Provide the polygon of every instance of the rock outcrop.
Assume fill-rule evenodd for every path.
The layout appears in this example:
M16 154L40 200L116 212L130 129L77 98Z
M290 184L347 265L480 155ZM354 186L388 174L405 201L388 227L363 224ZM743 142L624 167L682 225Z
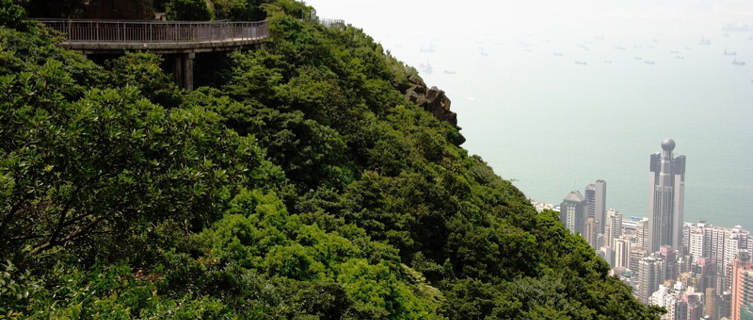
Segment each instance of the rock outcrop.
M414 75L410 75L406 82L398 85L398 89L402 92L408 100L423 108L434 115L434 117L442 121L445 121L451 124L460 131L461 128L457 126L457 114L450 110L451 103L450 99L446 96L444 91L439 89L435 86L428 88L421 78ZM464 142L465 138L461 135L458 145Z

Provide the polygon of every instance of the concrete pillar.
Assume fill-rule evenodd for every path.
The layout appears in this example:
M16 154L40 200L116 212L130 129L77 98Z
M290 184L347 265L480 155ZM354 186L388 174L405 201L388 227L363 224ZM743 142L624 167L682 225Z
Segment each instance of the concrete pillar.
M183 69L183 87L188 90L193 90L193 66L195 57L195 53L191 52L182 55Z
M174 54L172 57L173 71L174 79L176 84L181 87L184 85L183 78L183 69L182 54Z

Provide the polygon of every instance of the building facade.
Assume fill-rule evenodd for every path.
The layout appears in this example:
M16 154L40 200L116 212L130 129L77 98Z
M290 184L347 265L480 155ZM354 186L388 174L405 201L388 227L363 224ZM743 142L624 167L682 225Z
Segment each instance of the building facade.
M578 191L571 191L564 199L560 206L560 220L570 232L578 234L583 234L586 220L586 204L584 196Z
M610 209L606 215L604 226L604 235L605 241L607 246L613 247L613 241L618 238L622 235L622 214L614 209Z
M648 252L655 252L663 245L669 245L676 249L682 249L683 218L685 171L686 157L682 156L674 157L673 152L676 145L672 139L667 139L661 143L662 152L650 155L649 178L650 189L649 202L649 238Z
M639 261L638 272L638 298L642 303L647 304L651 295L657 290L664 279L664 268L663 259L652 255L643 258Z
M735 261L733 265L732 278L732 286L731 291L732 295L730 312L732 320L741 320L741 310L749 305L753 304L753 265L747 252L743 252Z
M630 269L630 259L631 245L628 239L621 238L615 239L613 244L614 246L613 253L614 251L614 261L613 268L621 268Z

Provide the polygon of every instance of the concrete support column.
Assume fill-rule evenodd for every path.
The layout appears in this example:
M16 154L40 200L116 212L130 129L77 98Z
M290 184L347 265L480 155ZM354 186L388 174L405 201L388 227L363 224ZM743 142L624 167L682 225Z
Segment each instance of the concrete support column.
M183 87L188 90L193 90L193 66L195 57L195 53L191 52L182 55L183 71Z
M184 85L183 78L183 69L182 54L175 54L172 58L172 66L175 83L182 87Z

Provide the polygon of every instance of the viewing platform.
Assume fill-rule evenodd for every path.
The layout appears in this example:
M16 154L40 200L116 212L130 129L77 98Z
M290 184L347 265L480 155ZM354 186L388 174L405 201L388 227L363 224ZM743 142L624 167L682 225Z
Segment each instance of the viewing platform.
M246 22L224 21L172 21L150 20L91 20L69 19L36 19L48 27L61 33L64 37L59 46L67 49L79 51L85 55L96 54L118 54L127 51L146 51L166 55L166 62L171 65L175 80L181 86L189 90L193 90L193 64L197 53L236 50L256 46L269 36L266 21Z
M89 20L67 19L36 19L52 29L62 33L65 37L61 44L64 48L90 53L122 52L128 50L142 50L160 53L174 53L224 51L255 45L268 37L267 21L247 22L215 21L171 21L149 20L138 21L130 20Z

